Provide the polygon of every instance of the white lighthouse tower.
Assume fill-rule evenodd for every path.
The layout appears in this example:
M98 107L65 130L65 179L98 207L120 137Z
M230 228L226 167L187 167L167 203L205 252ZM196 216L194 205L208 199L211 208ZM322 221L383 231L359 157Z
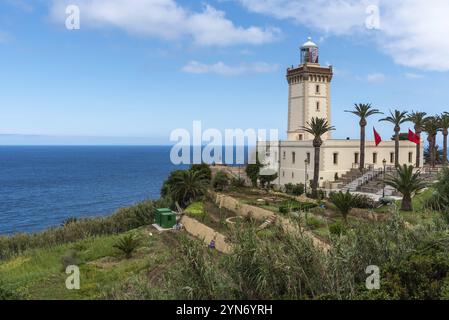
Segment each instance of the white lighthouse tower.
M289 86L288 110L288 141L295 141L310 140L314 138L310 136L311 135L300 129L309 121L314 117L325 118L330 122L331 118L330 99L330 85L333 74L332 66L326 67L320 66L319 61L319 49L309 36L307 42L302 45L300 49L301 55L301 64L297 67L287 69L287 78ZM329 133L321 138L325 139L331 139L331 134Z

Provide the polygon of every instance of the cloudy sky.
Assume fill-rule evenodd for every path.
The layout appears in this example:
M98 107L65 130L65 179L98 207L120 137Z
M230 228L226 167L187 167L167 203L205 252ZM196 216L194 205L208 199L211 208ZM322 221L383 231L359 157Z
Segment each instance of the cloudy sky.
M357 119L343 112L357 102L370 102L383 111L396 108L437 113L449 110L449 18L449 2L445 0L366 0L69 0L0 0L0 144L22 144L43 143L60 144L109 143L128 144L166 143L172 130L179 128L191 129L193 120L202 120L204 128L278 128L284 135L287 118L287 85L285 79L285 68L299 63L299 46L310 36L319 44L321 64L333 64L335 71L332 88L332 113L337 138L358 137ZM80 10L80 30L67 30L67 5L76 5ZM384 136L390 136L391 128L385 123L377 124L373 118L371 122Z

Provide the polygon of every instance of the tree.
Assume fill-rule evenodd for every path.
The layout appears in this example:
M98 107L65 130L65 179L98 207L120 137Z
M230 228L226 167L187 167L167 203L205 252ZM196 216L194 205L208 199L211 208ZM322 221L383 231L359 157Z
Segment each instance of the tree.
M366 134L367 118L373 115L378 114L383 114L378 109L374 109L370 104L354 104L354 110L348 110L344 111L354 114L360 118L359 124L360 126L360 163L359 167L360 171L363 171L365 166L365 148Z
M448 164L448 160L447 156L448 152L448 147L447 142L448 144L449 126L449 113L445 112L440 117L440 127L442 131L443 135L443 165L447 165Z
M437 154L436 145L436 137L438 133L440 130L439 118L434 116L432 117L428 117L425 122L423 127L423 131L427 132L428 138L427 138L429 145L429 164L433 167L435 167L436 163Z
M339 212L342 214L345 224L347 223L347 217L350 212L354 207L355 201L355 197L351 194L348 192L345 193L340 191L341 192L335 193L331 193L329 197L330 197L331 202L335 205Z
M401 210L406 211L413 211L412 197L427 186L425 182L420 178L420 171L414 172L414 166L409 166L405 165L397 167L396 175L388 175L385 180L385 183L399 191L403 196Z
M258 154L256 154L256 163L254 164L249 164L247 165L245 170L246 174L251 181L253 187L257 187L260 171L263 166L260 162L258 156Z
M224 191L230 184L230 179L226 173L222 171L218 171L212 181L212 185L215 191Z
M193 164L190 169L191 171L196 172L201 172L208 181L211 181L212 179L212 171L209 165L204 163L200 164Z
M408 117L409 121L413 123L415 132L420 138L420 142L421 140L421 135L426 119L427 114L424 112L412 112ZM419 168L421 165L421 143L416 144L416 168Z
M398 167L399 165L399 134L401 129L401 125L409 120L407 116L407 111L403 111L395 110L394 112L390 110L390 116L387 117L380 120L381 121L389 122L393 124L394 125L395 139L395 166Z
M259 178L262 188L267 188L268 190L271 186L271 183L278 178L278 174L276 172L275 174L269 175L260 175Z
M184 171L177 171L171 178L169 182L168 189L169 194L173 200L178 202L181 206L186 207L192 202L201 196L204 195L207 189L209 182L202 172L196 171L186 170Z
M323 118L313 117L311 121L306 123L306 125L301 129L310 134L314 137L313 141L314 153L314 176L312 186L312 196L316 198L318 195L317 191L318 189L319 176L320 166L320 149L323 142L321 138L323 135L331 131L335 130L335 128L329 124L327 120Z

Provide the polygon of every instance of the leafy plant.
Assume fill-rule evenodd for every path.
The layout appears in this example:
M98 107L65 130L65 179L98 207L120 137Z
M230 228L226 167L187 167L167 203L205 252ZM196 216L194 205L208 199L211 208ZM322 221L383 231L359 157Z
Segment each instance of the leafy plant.
M355 197L351 194L348 192L344 193L340 191L341 192L335 193L331 193L330 195L330 199L335 206L343 217L343 218L346 224L347 222L347 217L350 212L355 206L356 202L355 201Z
M225 172L221 171L218 171L212 181L212 185L215 191L222 191L226 190L230 183L230 180L228 176Z
M133 234L129 234L124 236L120 239L117 242L113 247L119 250L125 254L126 259L131 259L132 255L140 245L140 239L137 238L132 235Z
M385 183L399 191L403 196L401 210L406 211L413 211L412 197L427 186L425 182L420 178L420 171L414 172L414 167L412 166L403 165L401 168L401 166L397 167L396 175L388 175L385 180Z

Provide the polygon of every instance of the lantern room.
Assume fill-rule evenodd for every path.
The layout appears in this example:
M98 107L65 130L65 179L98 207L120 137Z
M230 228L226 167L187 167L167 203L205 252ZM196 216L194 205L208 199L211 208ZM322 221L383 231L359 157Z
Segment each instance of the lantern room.
M309 37L307 42L302 45L301 48L301 64L308 64L306 63L318 64L319 62L319 53L318 46L312 41L311 37Z

